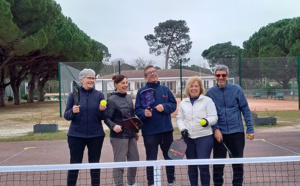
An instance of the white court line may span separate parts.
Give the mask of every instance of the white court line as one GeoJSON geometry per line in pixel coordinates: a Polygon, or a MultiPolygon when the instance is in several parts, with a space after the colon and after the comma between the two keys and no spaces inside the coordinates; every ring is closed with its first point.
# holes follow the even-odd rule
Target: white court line
{"type": "Polygon", "coordinates": [[[300,153],[298,153],[296,152],[283,147],[275,144],[267,141],[268,140],[262,139],[254,139],[252,140],[258,141],[262,141],[270,144],[277,147],[282,149],[288,151],[297,155],[300,155],[300,153]]]}
{"type": "Polygon", "coordinates": [[[16,154],[6,159],[1,162],[0,161],[0,165],[9,160],[15,157],[29,149],[37,148],[35,147],[25,147],[23,150],[16,154]]]}

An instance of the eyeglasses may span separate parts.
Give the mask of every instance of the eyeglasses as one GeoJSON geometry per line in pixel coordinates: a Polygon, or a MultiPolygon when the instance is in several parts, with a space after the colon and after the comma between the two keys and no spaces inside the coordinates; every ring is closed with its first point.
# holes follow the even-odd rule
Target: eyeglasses
{"type": "Polygon", "coordinates": [[[87,78],[89,80],[95,80],[95,77],[84,77],[87,78]]]}
{"type": "Polygon", "coordinates": [[[149,72],[147,72],[146,75],[156,74],[158,72],[155,70],[149,72]]]}
{"type": "Polygon", "coordinates": [[[227,74],[215,74],[216,77],[221,77],[222,75],[223,78],[227,77],[227,74]]]}

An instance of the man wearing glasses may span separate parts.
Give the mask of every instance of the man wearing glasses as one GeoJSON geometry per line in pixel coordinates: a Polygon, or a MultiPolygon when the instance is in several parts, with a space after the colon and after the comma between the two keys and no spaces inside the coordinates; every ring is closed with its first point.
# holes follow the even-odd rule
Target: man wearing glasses
{"type": "MultiPolygon", "coordinates": [[[[146,150],[146,160],[157,160],[158,147],[159,145],[163,153],[164,159],[170,159],[168,156],[168,150],[170,146],[173,141],[173,128],[171,120],[171,114],[176,110],[177,106],[177,102],[173,94],[166,86],[160,85],[157,72],[153,66],[147,66],[144,71],[144,77],[147,82],[145,86],[139,89],[136,97],[135,110],[137,116],[142,120],[143,124],[142,133],[144,141],[144,145],[146,150]],[[154,98],[155,102],[149,107],[145,108],[142,102],[145,102],[144,98],[140,96],[141,91],[150,90],[154,90],[154,98]]],[[[167,178],[169,185],[175,185],[174,166],[167,166],[166,169],[167,178]]],[[[147,167],[147,175],[148,185],[154,185],[154,178],[153,167],[147,167]]]]}
{"type": "MultiPolygon", "coordinates": [[[[244,150],[245,144],[245,136],[242,118],[241,113],[242,113],[247,127],[246,131],[246,135],[247,139],[254,140],[254,132],[252,120],[252,115],[250,110],[245,96],[240,86],[235,84],[232,84],[227,81],[229,74],[229,70],[227,66],[223,65],[217,65],[214,70],[214,74],[217,84],[213,87],[208,90],[207,95],[209,97],[213,100],[216,106],[218,115],[218,122],[212,127],[214,131],[214,137],[213,158],[226,158],[227,151],[221,142],[222,141],[227,145],[232,154],[232,158],[242,158],[244,150]]],[[[238,186],[242,185],[243,181],[243,164],[233,164],[233,178],[232,183],[234,186],[238,186]]],[[[213,177],[214,185],[218,186],[223,184],[223,179],[224,165],[213,165],[213,177]]]]}

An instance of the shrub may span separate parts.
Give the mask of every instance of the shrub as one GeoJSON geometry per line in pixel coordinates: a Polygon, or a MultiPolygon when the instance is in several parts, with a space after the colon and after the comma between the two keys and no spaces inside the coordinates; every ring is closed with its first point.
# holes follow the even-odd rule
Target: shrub
{"type": "Polygon", "coordinates": [[[38,96],[36,95],[34,95],[33,98],[34,100],[38,100],[38,96]]]}
{"type": "Polygon", "coordinates": [[[27,100],[28,96],[28,94],[22,94],[21,97],[21,99],[23,99],[27,100]]]}
{"type": "Polygon", "coordinates": [[[13,101],[14,97],[13,99],[13,96],[8,96],[8,101],[13,101]]]}

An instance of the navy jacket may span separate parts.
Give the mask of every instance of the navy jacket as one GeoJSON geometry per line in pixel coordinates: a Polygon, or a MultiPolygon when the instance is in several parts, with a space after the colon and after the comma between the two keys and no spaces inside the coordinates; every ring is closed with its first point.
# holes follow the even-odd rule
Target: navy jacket
{"type": "Polygon", "coordinates": [[[71,124],[68,132],[68,136],[87,138],[97,137],[101,136],[105,136],[101,120],[104,120],[105,116],[105,111],[100,111],[99,109],[100,101],[105,99],[103,94],[93,88],[89,90],[85,90],[82,86],[79,90],[80,92],[80,100],[78,104],[80,107],[80,113],[74,114],[72,110],[74,103],[73,93],[70,94],[68,98],[66,109],[63,117],[67,120],[71,120],[71,124]]]}
{"type": "Polygon", "coordinates": [[[176,110],[177,106],[177,102],[173,94],[166,86],[160,85],[160,84],[159,80],[157,83],[152,83],[148,82],[145,86],[138,90],[136,97],[135,110],[136,114],[141,120],[143,122],[142,135],[149,135],[172,131],[174,130],[172,125],[171,118],[171,113],[172,113],[176,110]],[[140,97],[140,92],[148,88],[153,88],[155,91],[155,102],[154,107],[160,104],[162,104],[164,108],[164,112],[159,112],[155,109],[152,110],[152,117],[146,117],[145,114],[145,109],[142,107],[140,97]]]}
{"type": "Polygon", "coordinates": [[[214,129],[219,129],[222,134],[229,134],[239,132],[244,132],[244,128],[241,114],[243,114],[244,119],[247,127],[246,133],[254,133],[254,130],[252,120],[252,115],[250,110],[245,96],[240,86],[235,84],[232,84],[227,81],[226,87],[220,88],[217,85],[209,89],[206,95],[211,98],[214,102],[217,109],[218,119],[217,124],[211,127],[214,129]]]}

